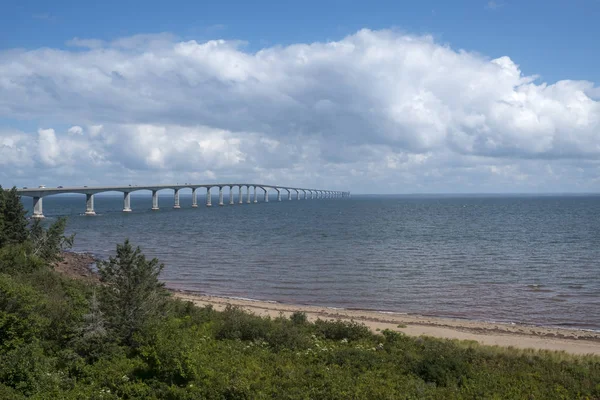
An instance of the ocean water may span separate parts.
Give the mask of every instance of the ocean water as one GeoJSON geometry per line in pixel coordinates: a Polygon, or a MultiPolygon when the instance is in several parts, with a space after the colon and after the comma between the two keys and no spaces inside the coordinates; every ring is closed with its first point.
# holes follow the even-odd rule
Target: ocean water
{"type": "MultiPolygon", "coordinates": [[[[208,294],[323,306],[387,311],[483,320],[526,323],[600,330],[600,196],[354,196],[350,199],[277,201],[272,196],[269,203],[218,206],[204,207],[204,197],[199,196],[197,209],[191,209],[191,195],[181,195],[181,210],[172,210],[173,196],[166,194],[160,197],[161,211],[151,211],[151,195],[132,194],[132,213],[122,213],[122,197],[96,195],[95,202],[97,217],[85,217],[85,195],[44,197],[44,212],[49,222],[59,216],[68,216],[68,232],[76,234],[74,251],[88,252],[106,258],[114,253],[115,245],[127,238],[141,247],[147,256],[158,258],[166,265],[162,277],[169,287],[208,294]]],[[[31,209],[31,199],[23,198],[27,207],[31,209]]]]}

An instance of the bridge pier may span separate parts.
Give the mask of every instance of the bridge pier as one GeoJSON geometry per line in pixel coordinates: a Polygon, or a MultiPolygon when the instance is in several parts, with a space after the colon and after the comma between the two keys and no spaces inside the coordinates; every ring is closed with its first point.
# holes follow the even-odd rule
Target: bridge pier
{"type": "Polygon", "coordinates": [[[130,206],[130,192],[124,192],[124,203],[123,212],[131,212],[132,210],[130,206]]]}
{"type": "Polygon", "coordinates": [[[219,186],[219,206],[223,206],[224,205],[223,200],[223,187],[219,186]]]}
{"type": "Polygon", "coordinates": [[[238,187],[239,191],[238,202],[239,204],[243,204],[243,194],[242,187],[240,184],[238,187]]]}
{"type": "Polygon", "coordinates": [[[234,199],[233,190],[233,186],[229,186],[229,205],[234,205],[234,199]]]}
{"type": "Polygon", "coordinates": [[[295,189],[296,193],[296,200],[300,200],[300,191],[295,189]]]}
{"type": "Polygon", "coordinates": [[[247,190],[247,201],[246,199],[247,204],[250,204],[251,202],[250,190],[250,186],[248,185],[246,186],[247,190]]]}
{"type": "Polygon", "coordinates": [[[42,197],[33,197],[33,204],[34,208],[32,216],[32,218],[41,219],[45,218],[43,214],[42,203],[42,197]]]}
{"type": "Polygon", "coordinates": [[[306,200],[307,199],[307,195],[306,190],[302,190],[303,194],[303,200],[306,200]]]}
{"type": "Polygon", "coordinates": [[[315,194],[313,190],[311,190],[310,193],[311,193],[311,197],[310,197],[312,201],[314,198],[315,194]]]}
{"type": "Polygon", "coordinates": [[[85,215],[88,216],[92,216],[96,215],[95,211],[94,210],[94,195],[92,194],[86,194],[86,210],[85,215]]]}
{"type": "Polygon", "coordinates": [[[277,201],[279,202],[283,201],[281,199],[281,191],[280,189],[276,189],[277,191],[277,201]]]}
{"type": "Polygon", "coordinates": [[[155,211],[159,210],[158,195],[158,191],[156,190],[152,190],[152,210],[155,211]]]}
{"type": "Polygon", "coordinates": [[[192,191],[192,208],[196,208],[198,207],[197,202],[197,197],[196,188],[193,188],[192,191]]]}
{"type": "Polygon", "coordinates": [[[288,193],[288,201],[291,201],[292,199],[292,194],[290,190],[288,189],[286,189],[288,193]]]}
{"type": "Polygon", "coordinates": [[[180,209],[179,194],[179,189],[174,189],[174,204],[173,208],[176,209],[180,209]]]}
{"type": "Polygon", "coordinates": [[[211,187],[207,187],[206,202],[206,206],[209,207],[212,205],[211,200],[211,187]]]}
{"type": "Polygon", "coordinates": [[[253,203],[257,203],[258,202],[257,199],[257,190],[255,185],[253,188],[253,203]]]}
{"type": "Polygon", "coordinates": [[[269,202],[268,188],[263,188],[264,192],[264,202],[269,202]]]}

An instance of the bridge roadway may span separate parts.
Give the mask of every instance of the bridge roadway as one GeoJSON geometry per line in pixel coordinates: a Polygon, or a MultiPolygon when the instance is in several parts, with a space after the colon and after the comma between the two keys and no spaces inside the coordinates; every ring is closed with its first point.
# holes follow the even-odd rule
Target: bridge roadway
{"type": "Polygon", "coordinates": [[[272,185],[239,183],[227,183],[223,184],[192,184],[154,185],[100,186],[96,187],[86,186],[60,187],[53,188],[42,186],[35,188],[24,188],[16,190],[19,195],[33,198],[33,218],[44,218],[42,204],[43,197],[52,195],[72,193],[86,194],[86,210],[85,215],[94,216],[94,195],[99,193],[113,191],[122,192],[124,196],[123,212],[132,212],[130,194],[135,191],[148,190],[152,192],[152,210],[159,210],[158,197],[158,190],[174,190],[174,209],[180,209],[179,190],[187,188],[192,189],[192,207],[197,207],[197,189],[206,188],[206,206],[212,206],[211,188],[219,187],[219,207],[224,205],[223,188],[229,187],[229,205],[235,204],[233,187],[239,188],[238,204],[244,204],[243,188],[246,187],[246,203],[257,203],[257,187],[264,191],[264,202],[269,202],[269,190],[277,191],[277,202],[282,200],[281,194],[284,189],[287,193],[287,199],[292,201],[292,192],[296,192],[296,199],[301,200],[300,192],[304,193],[301,199],[345,198],[350,196],[350,192],[289,187],[272,185]],[[251,200],[250,188],[253,188],[253,199],[251,200]]]}

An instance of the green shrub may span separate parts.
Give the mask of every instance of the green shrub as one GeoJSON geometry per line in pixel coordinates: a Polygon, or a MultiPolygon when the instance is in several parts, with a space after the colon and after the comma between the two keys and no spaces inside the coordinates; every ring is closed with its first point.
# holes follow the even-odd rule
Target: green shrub
{"type": "Polygon", "coordinates": [[[228,304],[225,309],[221,314],[220,319],[217,324],[215,335],[217,339],[237,339],[247,341],[265,340],[271,325],[271,320],[268,318],[260,318],[243,311],[241,308],[228,304]]]}
{"type": "Polygon", "coordinates": [[[351,340],[356,340],[374,337],[367,326],[353,321],[343,321],[341,320],[329,321],[318,319],[314,323],[315,331],[325,339],[340,340],[344,339],[351,340]]]}
{"type": "Polygon", "coordinates": [[[44,305],[41,313],[51,321],[42,334],[42,338],[53,342],[57,348],[63,348],[71,340],[79,334],[83,315],[89,310],[88,293],[90,289],[85,283],[61,275],[47,268],[35,271],[29,275],[20,278],[21,280],[31,282],[31,287],[38,293],[44,294],[44,305]]]}
{"type": "Polygon", "coordinates": [[[36,342],[30,342],[22,345],[0,355],[0,382],[15,389],[25,395],[30,395],[37,392],[52,390],[59,386],[61,377],[54,365],[54,360],[46,356],[40,344],[36,342]]]}
{"type": "Polygon", "coordinates": [[[172,318],[154,326],[146,331],[143,338],[136,339],[141,343],[138,352],[147,365],[147,374],[169,384],[182,385],[196,378],[198,369],[198,349],[202,344],[200,338],[203,331],[197,326],[186,326],[182,320],[172,318]]]}
{"type": "Polygon", "coordinates": [[[0,273],[11,274],[11,275],[19,273],[29,273],[46,267],[46,263],[41,259],[37,257],[31,256],[31,247],[30,243],[26,242],[20,244],[8,245],[0,248],[0,273]]]}
{"type": "Polygon", "coordinates": [[[296,311],[290,315],[290,319],[294,325],[305,325],[308,321],[308,319],[306,313],[298,311],[296,311]]]}
{"type": "Polygon", "coordinates": [[[311,346],[313,342],[310,337],[306,328],[282,318],[277,318],[272,324],[266,336],[265,341],[273,348],[277,350],[300,350],[305,349],[311,346]]]}
{"type": "Polygon", "coordinates": [[[434,383],[439,386],[454,386],[462,384],[471,377],[471,367],[473,360],[473,353],[472,349],[465,349],[460,347],[449,341],[437,340],[428,340],[421,350],[422,354],[422,358],[414,367],[413,372],[427,382],[434,383]]]}
{"type": "Polygon", "coordinates": [[[3,400],[19,400],[27,398],[22,394],[14,389],[10,387],[0,383],[0,399],[3,400]]]}
{"type": "Polygon", "coordinates": [[[196,306],[190,301],[185,301],[175,298],[170,298],[168,304],[169,314],[175,317],[182,318],[186,324],[195,325],[200,325],[218,320],[219,313],[210,304],[203,307],[196,306]]]}
{"type": "Polygon", "coordinates": [[[26,343],[34,341],[41,337],[52,322],[43,312],[45,305],[43,295],[36,291],[32,288],[5,274],[0,274],[0,352],[12,349],[26,343]]]}

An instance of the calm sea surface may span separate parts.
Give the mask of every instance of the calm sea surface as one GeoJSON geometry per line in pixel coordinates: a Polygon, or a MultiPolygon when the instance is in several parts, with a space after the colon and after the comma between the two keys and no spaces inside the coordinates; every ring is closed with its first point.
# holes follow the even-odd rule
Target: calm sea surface
{"type": "MultiPolygon", "coordinates": [[[[128,237],[150,257],[157,257],[166,265],[162,278],[169,287],[196,291],[207,294],[336,307],[368,309],[485,320],[521,322],[600,330],[600,196],[490,197],[465,197],[355,196],[350,199],[289,201],[252,204],[205,208],[203,196],[198,197],[199,208],[191,209],[191,195],[181,195],[181,210],[172,210],[173,198],[165,193],[160,199],[161,211],[151,212],[151,195],[132,195],[132,213],[122,213],[122,197],[96,195],[96,217],[85,217],[85,196],[53,196],[44,198],[44,213],[50,222],[57,216],[69,216],[68,231],[76,234],[75,251],[90,252],[105,258],[114,253],[115,245],[128,237]]],[[[24,198],[25,205],[31,208],[31,199],[24,198]]]]}

